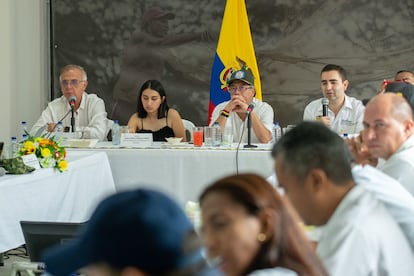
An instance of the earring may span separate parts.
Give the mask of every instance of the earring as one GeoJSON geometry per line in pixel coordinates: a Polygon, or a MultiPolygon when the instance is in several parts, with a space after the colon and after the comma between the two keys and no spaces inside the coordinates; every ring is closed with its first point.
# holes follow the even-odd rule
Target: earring
{"type": "Polygon", "coordinates": [[[260,242],[264,242],[266,239],[266,235],[263,233],[259,233],[257,236],[257,240],[260,242]]]}

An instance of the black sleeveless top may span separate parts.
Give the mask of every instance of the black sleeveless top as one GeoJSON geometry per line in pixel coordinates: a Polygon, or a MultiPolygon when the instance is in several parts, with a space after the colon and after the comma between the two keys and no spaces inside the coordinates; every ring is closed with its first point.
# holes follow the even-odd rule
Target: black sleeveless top
{"type": "Polygon", "coordinates": [[[164,138],[175,137],[175,135],[172,128],[168,126],[167,116],[166,118],[166,123],[167,125],[157,131],[147,130],[143,128],[143,118],[141,118],[142,126],[141,130],[136,131],[136,133],[152,133],[153,135],[153,141],[159,141],[164,142],[167,140],[164,138]]]}

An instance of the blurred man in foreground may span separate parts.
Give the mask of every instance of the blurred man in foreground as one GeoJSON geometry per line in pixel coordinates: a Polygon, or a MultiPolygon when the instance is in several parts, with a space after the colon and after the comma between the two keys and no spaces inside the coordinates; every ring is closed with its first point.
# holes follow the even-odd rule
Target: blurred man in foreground
{"type": "Polygon", "coordinates": [[[360,186],[356,186],[352,176],[350,160],[351,156],[342,138],[319,123],[313,122],[303,122],[285,134],[282,138],[274,147],[272,153],[276,161],[276,173],[279,183],[284,189],[286,194],[307,225],[323,226],[316,249],[330,275],[410,275],[414,273],[413,253],[410,248],[409,243],[400,228],[384,207],[372,194],[368,193],[360,186]]]}
{"type": "Polygon", "coordinates": [[[366,107],[364,118],[364,129],[360,136],[348,141],[348,145],[353,153],[355,161],[361,164],[372,163],[372,160],[381,159],[377,167],[382,171],[397,180],[414,196],[414,125],[413,112],[409,104],[402,96],[392,93],[386,93],[378,95],[370,100],[366,107]]]}

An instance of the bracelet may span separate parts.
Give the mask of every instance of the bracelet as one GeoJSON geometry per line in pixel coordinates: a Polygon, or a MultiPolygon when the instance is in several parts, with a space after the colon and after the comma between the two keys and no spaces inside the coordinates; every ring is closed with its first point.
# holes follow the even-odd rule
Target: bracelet
{"type": "Polygon", "coordinates": [[[229,116],[229,112],[223,109],[220,114],[222,116],[228,118],[229,116]]]}

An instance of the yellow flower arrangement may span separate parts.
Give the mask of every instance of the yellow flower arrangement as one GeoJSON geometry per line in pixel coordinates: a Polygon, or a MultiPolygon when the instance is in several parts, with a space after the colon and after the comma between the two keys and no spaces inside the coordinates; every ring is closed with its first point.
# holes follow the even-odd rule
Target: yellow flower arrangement
{"type": "Polygon", "coordinates": [[[34,153],[38,159],[41,167],[46,168],[50,168],[54,167],[61,172],[67,170],[68,164],[66,160],[66,152],[65,148],[59,145],[59,143],[54,140],[54,137],[49,138],[39,137],[35,137],[29,136],[28,139],[23,142],[20,148],[19,153],[20,156],[34,153]]]}

